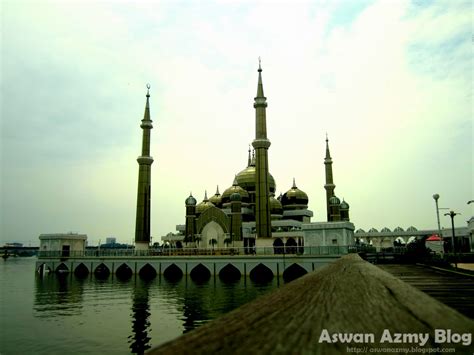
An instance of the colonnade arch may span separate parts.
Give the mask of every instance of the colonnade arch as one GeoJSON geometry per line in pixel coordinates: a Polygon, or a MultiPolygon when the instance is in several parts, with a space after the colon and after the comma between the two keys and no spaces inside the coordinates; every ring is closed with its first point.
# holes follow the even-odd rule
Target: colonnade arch
{"type": "Polygon", "coordinates": [[[195,281],[199,282],[203,282],[209,280],[211,276],[211,273],[209,269],[201,263],[200,263],[192,269],[190,273],[190,277],[195,281]]]}
{"type": "Polygon", "coordinates": [[[239,280],[242,276],[241,273],[236,267],[229,263],[219,271],[219,278],[224,281],[230,281],[230,282],[239,280]]]}
{"type": "Polygon", "coordinates": [[[133,271],[126,263],[122,263],[115,271],[115,272],[118,278],[126,280],[132,277],[133,273],[133,271]]]}
{"type": "MultiPolygon", "coordinates": [[[[294,263],[269,260],[249,260],[232,262],[225,260],[220,261],[210,260],[196,260],[191,260],[154,262],[140,261],[135,262],[121,261],[86,262],[82,261],[74,262],[69,261],[56,263],[50,261],[37,264],[37,271],[48,270],[59,273],[73,273],[78,277],[86,277],[91,274],[100,279],[105,279],[114,273],[118,279],[129,280],[135,273],[139,275],[141,279],[150,280],[161,274],[169,281],[178,281],[187,273],[193,281],[207,281],[213,276],[218,277],[223,281],[236,281],[246,274],[253,280],[260,282],[268,282],[276,276],[282,276],[285,281],[292,280],[305,274],[315,268],[311,263],[294,263]]],[[[276,242],[277,247],[283,243],[276,242]]]]}
{"type": "Polygon", "coordinates": [[[75,267],[74,272],[75,275],[80,278],[85,277],[90,273],[89,270],[89,269],[84,263],[80,263],[75,267]]]}
{"type": "Polygon", "coordinates": [[[157,272],[155,268],[151,265],[148,263],[146,263],[139,271],[139,276],[144,279],[146,280],[150,280],[155,278],[157,276],[157,272]]]}

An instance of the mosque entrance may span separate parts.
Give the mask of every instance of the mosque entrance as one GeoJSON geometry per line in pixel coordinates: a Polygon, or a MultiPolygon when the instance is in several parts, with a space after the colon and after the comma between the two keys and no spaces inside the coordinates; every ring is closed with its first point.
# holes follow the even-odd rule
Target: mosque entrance
{"type": "Polygon", "coordinates": [[[202,246],[206,248],[223,248],[224,246],[225,233],[221,225],[214,221],[210,221],[210,222],[206,224],[202,230],[201,235],[203,241],[202,246]]]}
{"type": "Polygon", "coordinates": [[[274,254],[283,254],[284,252],[284,245],[283,241],[279,238],[278,238],[274,241],[273,245],[274,249],[274,254]]]}
{"type": "Polygon", "coordinates": [[[253,238],[244,238],[244,242],[245,254],[255,254],[255,239],[253,238]]]}
{"type": "Polygon", "coordinates": [[[286,241],[286,246],[285,250],[287,254],[296,254],[297,249],[297,245],[296,241],[292,238],[288,238],[287,243],[286,241]]]}

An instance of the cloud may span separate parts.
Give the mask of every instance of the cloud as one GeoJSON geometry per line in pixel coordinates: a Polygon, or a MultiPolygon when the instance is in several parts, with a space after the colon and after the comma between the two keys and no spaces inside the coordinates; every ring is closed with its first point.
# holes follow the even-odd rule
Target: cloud
{"type": "Polygon", "coordinates": [[[324,166],[325,132],[329,133],[337,193],[351,204],[351,216],[356,226],[363,229],[414,225],[421,229],[436,225],[431,196],[435,191],[441,195],[440,203],[469,217],[472,213],[464,203],[472,197],[472,89],[470,79],[470,15],[467,2],[404,2],[400,1],[336,2],[259,3],[241,2],[170,3],[166,2],[20,2],[6,1],[3,7],[2,117],[2,237],[11,240],[34,240],[40,233],[74,230],[87,233],[93,241],[111,234],[126,242],[133,236],[138,165],[135,160],[140,153],[141,135],[139,126],[145,103],[145,83],[151,83],[152,151],[155,161],[152,170],[152,233],[156,239],[184,223],[184,200],[191,190],[199,200],[219,186],[222,193],[232,182],[234,175],[246,166],[248,145],[254,137],[253,97],[256,93],[257,57],[262,56],[264,89],[269,103],[267,113],[270,167],[280,193],[290,188],[293,176],[308,196],[317,221],[325,218],[324,166]]]}

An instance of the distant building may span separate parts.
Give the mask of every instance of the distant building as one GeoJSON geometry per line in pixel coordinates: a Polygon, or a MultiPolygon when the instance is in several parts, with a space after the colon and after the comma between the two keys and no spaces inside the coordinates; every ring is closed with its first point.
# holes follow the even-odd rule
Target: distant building
{"type": "Polygon", "coordinates": [[[106,244],[115,244],[116,242],[116,238],[114,237],[107,237],[106,240],[106,244]]]}
{"type": "Polygon", "coordinates": [[[10,243],[5,243],[4,247],[13,248],[19,248],[23,247],[23,244],[21,243],[14,242],[10,243]]]}
{"type": "Polygon", "coordinates": [[[40,252],[61,252],[63,256],[69,256],[71,252],[81,252],[85,250],[87,235],[83,234],[71,233],[60,233],[56,234],[42,234],[39,236],[40,242],[40,252]]]}

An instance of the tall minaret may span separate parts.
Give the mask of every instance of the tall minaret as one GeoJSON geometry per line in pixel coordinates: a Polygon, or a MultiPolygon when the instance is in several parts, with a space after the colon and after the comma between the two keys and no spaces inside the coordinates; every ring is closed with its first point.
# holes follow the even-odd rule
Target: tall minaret
{"type": "Polygon", "coordinates": [[[327,220],[328,222],[332,220],[331,217],[329,204],[329,200],[334,194],[335,184],[333,183],[332,162],[329,149],[328,138],[327,133],[326,135],[326,155],[324,160],[325,168],[326,179],[326,183],[324,186],[326,190],[327,213],[327,220]]]}
{"type": "Polygon", "coordinates": [[[258,84],[257,94],[254,100],[254,107],[256,111],[256,137],[252,144],[256,153],[256,198],[255,202],[256,226],[256,238],[271,238],[271,219],[269,202],[268,161],[268,149],[271,143],[267,138],[266,121],[266,112],[267,102],[264,96],[261,72],[262,71],[259,57],[258,84]]]}
{"type": "Polygon", "coordinates": [[[143,119],[140,127],[143,129],[142,144],[142,154],[137,159],[139,166],[137,201],[135,240],[135,248],[138,250],[148,249],[150,242],[150,218],[151,196],[151,166],[153,162],[153,159],[150,155],[150,131],[153,127],[150,117],[149,99],[150,95],[149,93],[150,85],[147,83],[146,105],[143,119]]]}

